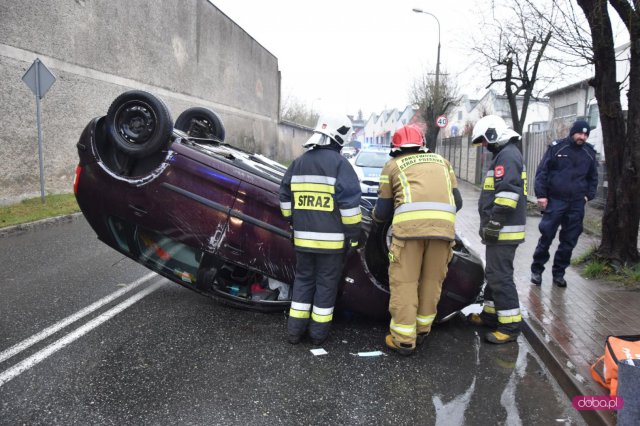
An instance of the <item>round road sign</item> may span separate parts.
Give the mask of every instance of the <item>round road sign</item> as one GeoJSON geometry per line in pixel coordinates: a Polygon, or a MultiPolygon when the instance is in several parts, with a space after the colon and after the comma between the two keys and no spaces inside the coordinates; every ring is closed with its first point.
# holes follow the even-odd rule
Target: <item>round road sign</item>
{"type": "Polygon", "coordinates": [[[445,115],[441,115],[437,117],[436,121],[436,125],[440,128],[445,128],[448,124],[448,120],[446,116],[445,115]]]}

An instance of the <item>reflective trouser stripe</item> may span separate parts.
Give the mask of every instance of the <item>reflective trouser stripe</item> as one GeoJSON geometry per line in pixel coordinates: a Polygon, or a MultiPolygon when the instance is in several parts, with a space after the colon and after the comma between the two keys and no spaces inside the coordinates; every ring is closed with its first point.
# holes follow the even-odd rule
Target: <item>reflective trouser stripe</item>
{"type": "Polygon", "coordinates": [[[299,318],[305,319],[310,317],[310,312],[308,311],[302,311],[291,308],[289,314],[290,317],[299,318]]]}
{"type": "Polygon", "coordinates": [[[483,312],[490,314],[496,314],[496,310],[494,306],[491,306],[487,304],[485,304],[483,308],[483,312]]]}
{"type": "Polygon", "coordinates": [[[316,306],[313,306],[311,317],[312,320],[317,322],[322,323],[330,322],[333,317],[333,313],[334,307],[326,308],[320,308],[316,306]]]}
{"type": "Polygon", "coordinates": [[[333,316],[332,314],[326,315],[320,315],[314,312],[311,315],[311,319],[316,322],[323,323],[329,322],[332,321],[333,316]]]}
{"type": "Polygon", "coordinates": [[[291,217],[292,213],[291,210],[280,209],[282,214],[285,218],[291,217]]]}
{"type": "Polygon", "coordinates": [[[436,315],[434,313],[433,315],[423,316],[418,315],[416,318],[417,323],[420,325],[428,325],[432,324],[434,320],[436,315]]]}
{"type": "Polygon", "coordinates": [[[416,324],[411,325],[403,324],[396,324],[392,318],[390,325],[390,329],[402,335],[409,336],[415,335],[416,331],[416,324]]]}
{"type": "Polygon", "coordinates": [[[521,313],[519,308],[515,308],[517,309],[501,310],[497,311],[498,319],[499,323],[506,324],[522,321],[521,313]]]}
{"type": "Polygon", "coordinates": [[[502,316],[498,314],[498,319],[499,323],[505,324],[512,323],[520,322],[523,320],[522,319],[521,315],[507,316],[502,316]]]}
{"type": "Polygon", "coordinates": [[[296,318],[309,318],[310,316],[311,304],[307,303],[303,303],[291,301],[290,316],[296,318]]]}

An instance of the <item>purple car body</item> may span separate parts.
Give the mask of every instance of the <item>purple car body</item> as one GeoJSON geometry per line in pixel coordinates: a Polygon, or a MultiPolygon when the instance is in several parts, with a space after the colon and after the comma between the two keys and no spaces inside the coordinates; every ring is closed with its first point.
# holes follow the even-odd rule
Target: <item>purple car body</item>
{"type": "MultiPolygon", "coordinates": [[[[175,122],[183,131],[174,129],[169,115],[144,96],[158,100],[145,92],[127,92],[115,100],[107,115],[91,120],[83,132],[77,145],[80,160],[74,184],[77,201],[84,215],[100,240],[129,257],[177,283],[203,294],[221,299],[235,306],[263,311],[284,310],[290,303],[289,288],[293,283],[295,271],[295,254],[290,239],[289,224],[280,214],[278,192],[285,167],[265,157],[243,151],[221,141],[224,131],[215,113],[201,116],[203,109],[183,113],[175,122]],[[137,151],[151,137],[159,137],[158,146],[141,154],[137,151]],[[210,132],[199,132],[195,126],[209,127],[210,132]],[[169,132],[157,130],[164,126],[170,128],[169,132]]],[[[390,224],[372,229],[370,214],[371,205],[363,202],[361,247],[345,261],[336,307],[376,318],[387,318],[389,301],[387,246],[390,224]]],[[[476,300],[482,288],[484,273],[481,261],[458,240],[438,307],[438,320],[447,317],[476,300]]]]}

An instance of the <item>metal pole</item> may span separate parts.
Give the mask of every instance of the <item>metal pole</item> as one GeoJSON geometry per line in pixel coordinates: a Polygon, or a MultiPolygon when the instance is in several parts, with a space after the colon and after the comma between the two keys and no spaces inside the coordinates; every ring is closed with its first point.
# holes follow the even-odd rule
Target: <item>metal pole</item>
{"type": "Polygon", "coordinates": [[[438,18],[433,14],[429,12],[424,11],[418,8],[413,8],[412,10],[417,13],[421,13],[426,14],[432,16],[436,20],[438,27],[438,39],[437,58],[436,67],[435,86],[434,107],[435,105],[435,99],[439,99],[439,87],[440,89],[439,83],[440,55],[440,51],[441,45],[440,41],[441,39],[440,34],[441,36],[440,24],[438,18]]]}
{"type": "Polygon", "coordinates": [[[44,176],[43,157],[42,128],[41,130],[41,111],[40,102],[41,98],[40,89],[40,65],[41,63],[39,59],[36,59],[36,103],[37,121],[38,141],[39,157],[40,179],[40,184],[41,200],[42,204],[45,204],[44,176]]]}
{"type": "MultiPolygon", "coordinates": [[[[435,78],[435,87],[436,99],[439,99],[439,91],[440,87],[439,83],[440,65],[440,29],[439,24],[438,22],[439,34],[439,39],[437,51],[436,75],[435,78]]],[[[438,114],[441,112],[439,110],[438,114]]]]}

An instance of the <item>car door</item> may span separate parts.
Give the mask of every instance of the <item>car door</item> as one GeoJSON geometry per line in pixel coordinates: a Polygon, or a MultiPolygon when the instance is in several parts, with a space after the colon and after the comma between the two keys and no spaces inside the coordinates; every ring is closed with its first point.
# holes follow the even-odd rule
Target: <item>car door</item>
{"type": "Polygon", "coordinates": [[[258,183],[244,181],[240,183],[233,207],[230,213],[229,228],[229,238],[226,243],[232,245],[235,249],[236,256],[235,263],[240,264],[249,269],[257,270],[275,279],[289,284],[293,282],[295,270],[295,257],[293,246],[290,241],[290,233],[288,223],[282,216],[280,211],[278,193],[279,185],[263,180],[258,183]]]}

